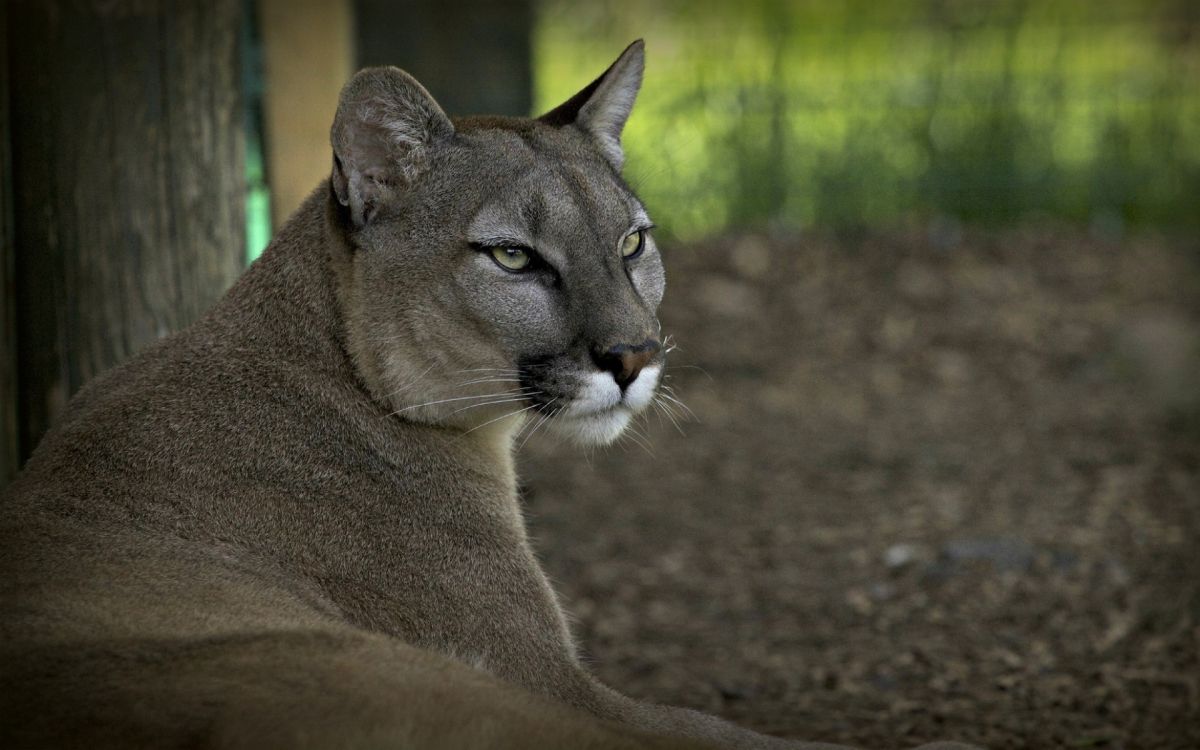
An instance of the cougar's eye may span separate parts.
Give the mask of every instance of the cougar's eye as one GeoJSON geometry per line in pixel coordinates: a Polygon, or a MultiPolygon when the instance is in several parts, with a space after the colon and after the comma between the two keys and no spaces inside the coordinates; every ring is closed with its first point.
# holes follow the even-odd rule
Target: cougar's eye
{"type": "Polygon", "coordinates": [[[626,236],[623,241],[621,247],[621,255],[626,259],[631,259],[637,256],[642,251],[644,244],[644,230],[639,230],[626,236]]]}
{"type": "Polygon", "coordinates": [[[520,271],[526,269],[530,264],[532,259],[529,253],[524,249],[517,247],[495,247],[491,249],[491,256],[497,264],[506,270],[511,271],[520,271]]]}

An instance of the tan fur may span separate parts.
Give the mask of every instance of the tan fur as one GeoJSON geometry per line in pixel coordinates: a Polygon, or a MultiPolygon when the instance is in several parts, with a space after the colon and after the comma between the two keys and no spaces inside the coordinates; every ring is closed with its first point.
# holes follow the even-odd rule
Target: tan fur
{"type": "MultiPolygon", "coordinates": [[[[449,394],[458,369],[517,366],[528,355],[556,352],[518,370],[542,391],[592,382],[588,350],[658,334],[653,312],[662,294],[661,266],[652,245],[637,262],[609,257],[641,209],[613,169],[618,135],[551,121],[449,121],[416,83],[395,69],[362,73],[348,87],[334,132],[335,170],[282,229],[266,253],[203,319],[86,385],[4,496],[0,516],[0,747],[426,748],[791,746],[696,712],[637,703],[600,684],[579,661],[563,612],[528,543],[516,496],[511,437],[523,418],[510,404],[455,412],[421,403],[449,394]],[[536,242],[559,261],[561,279],[509,276],[464,242],[464,229],[480,211],[499,210],[529,174],[564,180],[576,203],[546,194],[536,242]],[[580,231],[569,242],[554,228],[569,225],[580,231]]],[[[617,115],[593,99],[603,128],[619,127],[632,101],[623,78],[598,88],[621,93],[617,115]]],[[[640,79],[641,46],[628,51],[614,70],[640,79]]],[[[534,401],[549,419],[574,419],[534,401]]]]}

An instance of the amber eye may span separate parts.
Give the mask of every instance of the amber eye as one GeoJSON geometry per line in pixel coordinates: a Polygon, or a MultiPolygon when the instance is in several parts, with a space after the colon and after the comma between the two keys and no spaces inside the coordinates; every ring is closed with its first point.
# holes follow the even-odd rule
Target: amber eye
{"type": "Polygon", "coordinates": [[[495,247],[491,249],[491,254],[496,263],[506,270],[513,271],[521,271],[528,267],[532,260],[530,254],[524,249],[517,247],[495,247]]]}
{"type": "Polygon", "coordinates": [[[638,230],[624,238],[621,247],[621,254],[623,258],[630,259],[635,257],[642,251],[644,244],[644,230],[638,230]]]}

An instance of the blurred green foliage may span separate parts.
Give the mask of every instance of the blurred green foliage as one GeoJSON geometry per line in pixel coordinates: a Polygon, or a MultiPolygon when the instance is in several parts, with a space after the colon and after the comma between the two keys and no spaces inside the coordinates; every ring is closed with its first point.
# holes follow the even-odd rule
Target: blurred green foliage
{"type": "Polygon", "coordinates": [[[264,127],[263,102],[265,83],[262,42],[254,0],[244,0],[242,7],[241,48],[244,129],[245,139],[244,166],[246,184],[245,217],[246,263],[251,263],[259,257],[270,242],[272,234],[270,205],[271,199],[267,176],[264,149],[264,127]]]}
{"type": "Polygon", "coordinates": [[[1053,216],[1118,229],[1129,224],[1195,228],[1200,222],[1200,6],[1193,0],[1130,1],[1096,0],[892,0],[888,2],[782,0],[639,2],[632,0],[541,0],[535,32],[535,107],[544,112],[595,77],[629,41],[643,36],[647,43],[647,78],[624,139],[628,155],[627,177],[648,202],[657,221],[678,237],[691,238],[733,226],[821,226],[842,228],[941,218],[994,224],[1053,216]]]}

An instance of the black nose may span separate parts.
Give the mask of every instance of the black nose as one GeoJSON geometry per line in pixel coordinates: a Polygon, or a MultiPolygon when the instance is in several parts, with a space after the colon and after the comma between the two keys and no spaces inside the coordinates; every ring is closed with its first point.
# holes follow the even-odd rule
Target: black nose
{"type": "Polygon", "coordinates": [[[649,339],[638,345],[622,344],[606,349],[596,347],[592,349],[593,360],[600,369],[611,373],[622,392],[635,380],[642,369],[651,362],[661,348],[660,341],[649,339]]]}

